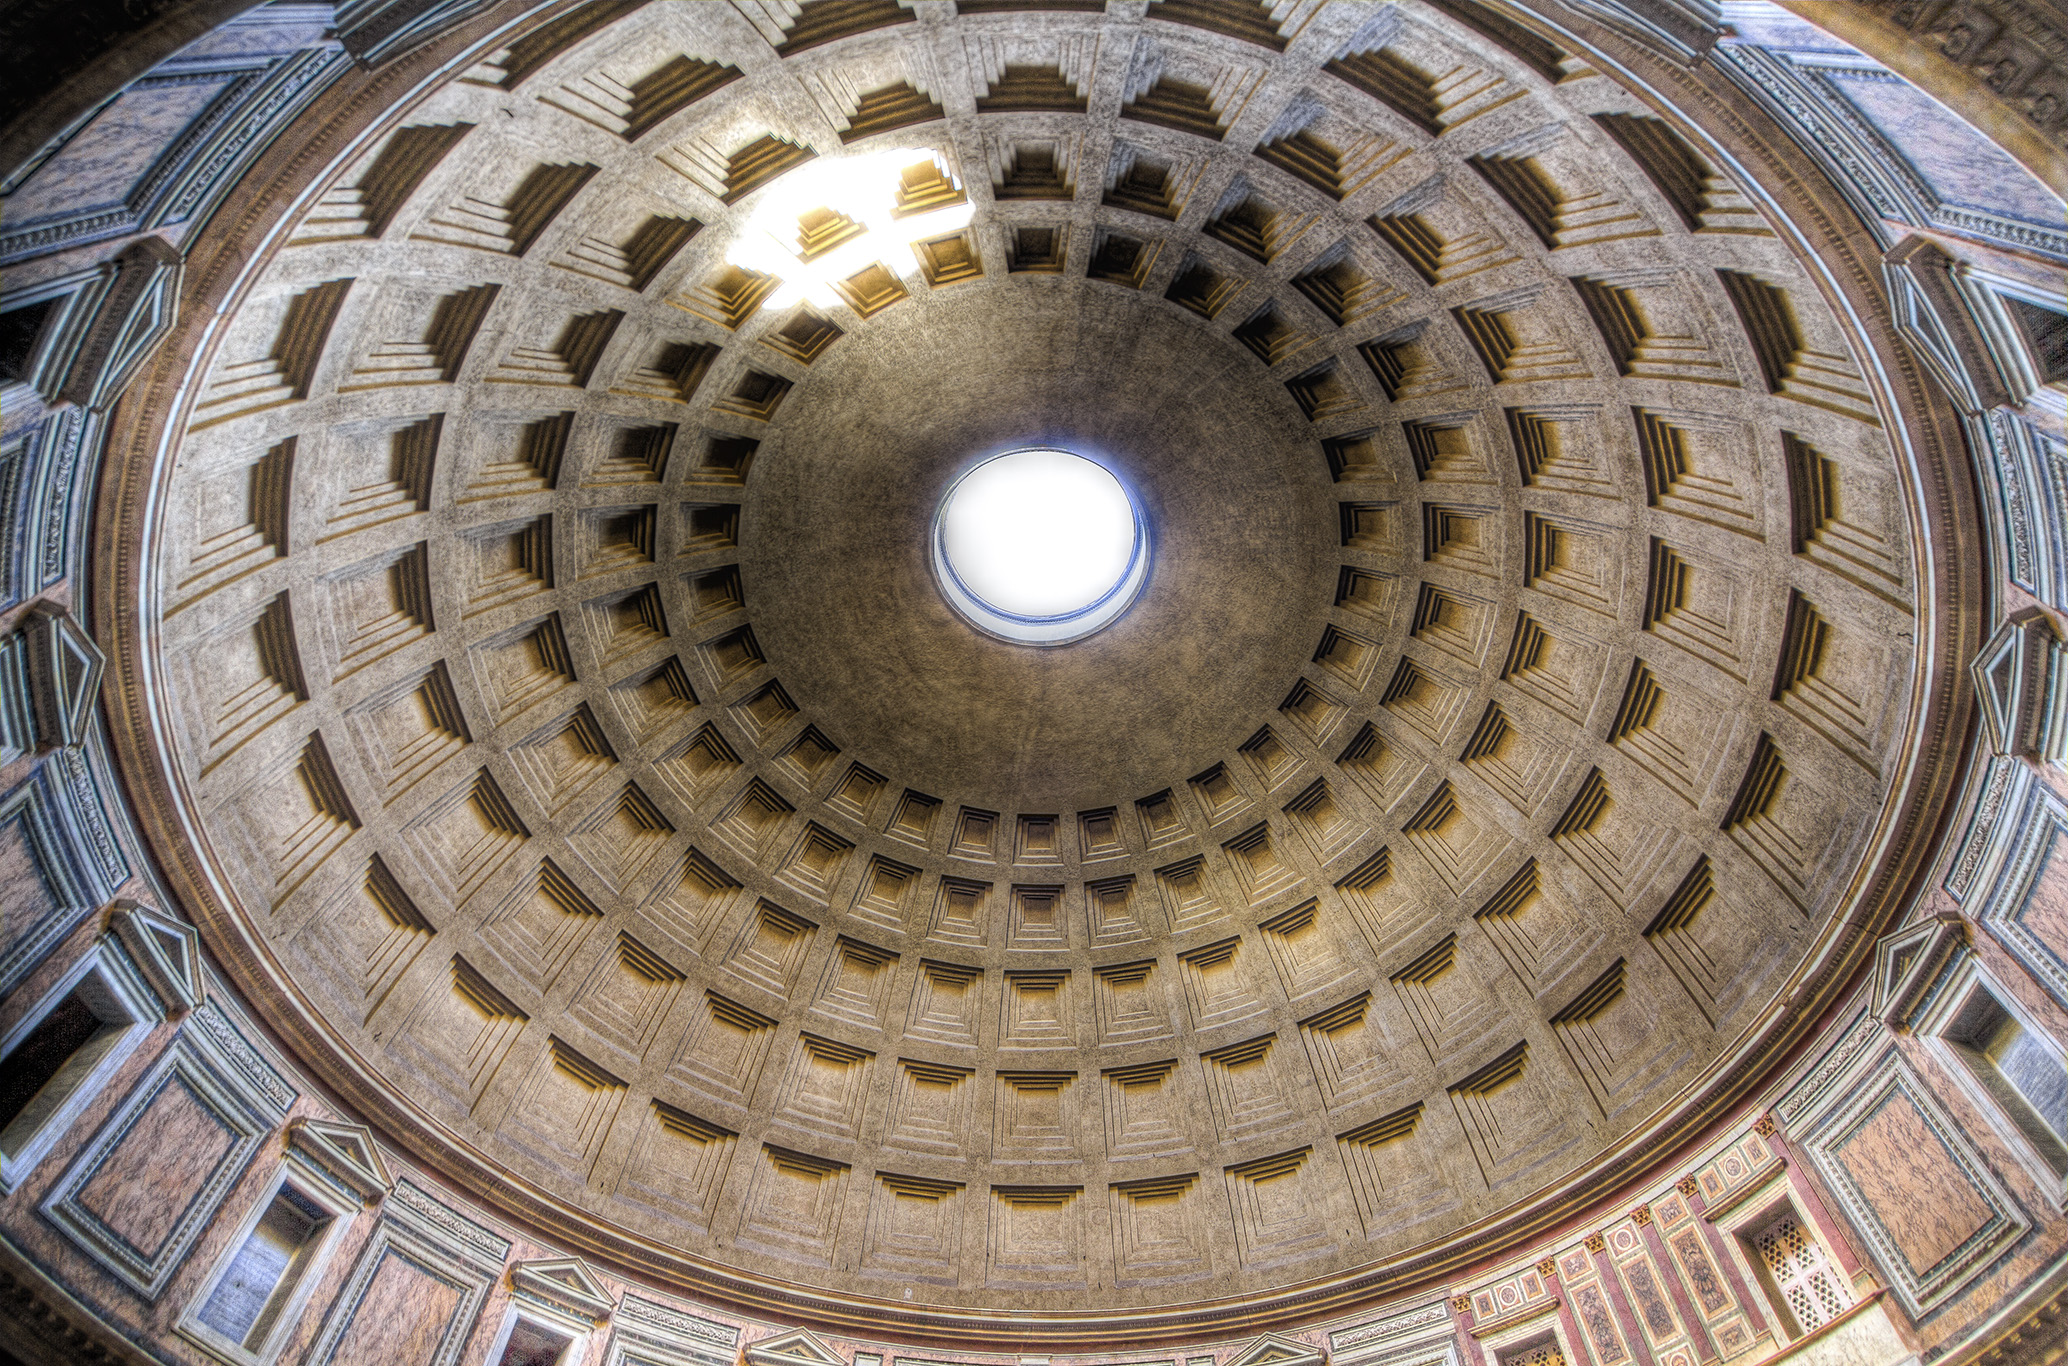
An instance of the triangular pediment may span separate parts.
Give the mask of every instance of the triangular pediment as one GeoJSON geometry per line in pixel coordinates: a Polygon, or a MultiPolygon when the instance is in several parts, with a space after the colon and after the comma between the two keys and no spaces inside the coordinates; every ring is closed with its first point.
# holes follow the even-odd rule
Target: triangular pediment
{"type": "Polygon", "coordinates": [[[1920,1000],[1958,950],[1965,946],[1965,927],[1958,915],[1944,913],[1889,934],[1876,946],[1873,1013],[1887,1025],[1903,1025],[1920,1000]]]}
{"type": "Polygon", "coordinates": [[[104,673],[105,659],[95,642],[68,612],[46,604],[37,606],[26,614],[21,628],[27,639],[33,668],[32,683],[39,744],[45,748],[71,748],[83,742],[104,673]]]}
{"type": "Polygon", "coordinates": [[[1972,667],[1977,693],[1992,748],[2000,753],[2010,752],[2013,741],[2019,689],[2019,658],[2022,633],[2015,622],[2005,621],[1978,654],[1972,667]]]}
{"type": "Polygon", "coordinates": [[[1274,1334],[1267,1334],[1257,1338],[1227,1363],[1227,1366],[1325,1366],[1326,1356],[1321,1350],[1294,1339],[1274,1334]]]}
{"type": "Polygon", "coordinates": [[[104,411],[114,403],[143,364],[168,336],[176,320],[183,261],[177,249],[159,237],[146,237],[135,242],[115,259],[115,278],[91,325],[90,332],[65,378],[61,396],[90,410],[104,411]]]}
{"type": "Polygon", "coordinates": [[[322,1171],[332,1182],[355,1193],[363,1203],[373,1203],[393,1188],[394,1180],[368,1129],[353,1123],[305,1118],[291,1124],[288,1131],[289,1149],[322,1171]]]}
{"type": "Polygon", "coordinates": [[[509,1269],[512,1287],[521,1294],[593,1327],[609,1317],[615,1305],[607,1288],[579,1257],[516,1263],[509,1269]]]}
{"type": "Polygon", "coordinates": [[[2059,682],[2054,678],[2053,658],[2060,646],[2049,620],[2035,609],[2004,621],[1977,654],[1970,666],[1988,742],[1996,754],[2054,757],[2062,738],[2048,733],[2061,728],[2059,682]]]}
{"type": "Polygon", "coordinates": [[[162,1010],[168,1015],[194,1008],[205,998],[198,930],[153,908],[129,901],[119,902],[110,916],[110,927],[159,999],[162,1010]]]}
{"type": "Polygon", "coordinates": [[[78,744],[82,739],[105,665],[104,658],[95,644],[68,614],[55,620],[52,642],[52,675],[55,697],[61,716],[60,744],[78,744]]]}
{"type": "Polygon", "coordinates": [[[847,1366],[846,1360],[812,1332],[799,1329],[751,1344],[745,1348],[745,1357],[750,1366],[847,1366]]]}

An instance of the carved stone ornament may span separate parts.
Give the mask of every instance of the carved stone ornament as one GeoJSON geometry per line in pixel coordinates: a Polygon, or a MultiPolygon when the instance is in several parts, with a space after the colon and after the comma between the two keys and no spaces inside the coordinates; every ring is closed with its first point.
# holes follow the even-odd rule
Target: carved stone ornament
{"type": "Polygon", "coordinates": [[[375,1144],[371,1131],[359,1124],[302,1117],[288,1125],[286,1137],[289,1154],[311,1168],[328,1183],[357,1197],[364,1206],[376,1203],[392,1189],[395,1182],[375,1144]]]}
{"type": "Polygon", "coordinates": [[[1229,1360],[1226,1366],[1326,1366],[1326,1354],[1295,1339],[1274,1334],[1265,1334],[1255,1339],[1229,1360]]]}
{"type": "Polygon", "coordinates": [[[580,1257],[515,1263],[508,1272],[512,1289],[520,1297],[592,1330],[610,1317],[614,1306],[607,1289],[580,1257]]]}
{"type": "Polygon", "coordinates": [[[200,967],[201,955],[198,931],[192,926],[136,902],[119,901],[110,915],[110,929],[157,995],[167,1015],[193,1009],[204,999],[205,989],[200,967]]]}
{"type": "Polygon", "coordinates": [[[798,1329],[750,1344],[743,1350],[747,1366],[847,1366],[847,1360],[809,1330],[798,1329]]]}
{"type": "Polygon", "coordinates": [[[1876,949],[1873,1014],[1892,1029],[1904,1026],[1927,989],[1940,978],[1945,967],[1956,958],[1967,942],[1965,920],[1949,911],[1886,935],[1876,949]]]}
{"type": "Polygon", "coordinates": [[[636,1294],[626,1293],[620,1301],[612,1319],[612,1344],[623,1344],[630,1360],[636,1348],[636,1360],[652,1361],[655,1366],[736,1366],[740,1359],[736,1347],[740,1329],[636,1294]]]}
{"type": "Polygon", "coordinates": [[[53,604],[39,603],[25,614],[16,630],[0,641],[0,762],[53,750],[76,747],[83,742],[106,664],[99,647],[70,614],[53,604]]]}
{"type": "Polygon", "coordinates": [[[1982,412],[2012,401],[2000,372],[1995,351],[1956,274],[1956,263],[1931,240],[1912,234],[1883,256],[1893,299],[1898,306],[1897,325],[1928,363],[1949,394],[1969,412],[1982,412]]]}
{"type": "Polygon", "coordinates": [[[1989,743],[1994,753],[2061,761],[2068,743],[2068,689],[2063,689],[2062,671],[2056,667],[2062,647],[2046,617],[2035,608],[2006,620],[1984,645],[1971,666],[1989,743]]]}
{"type": "Polygon", "coordinates": [[[147,237],[129,246],[112,264],[113,277],[64,380],[60,397],[98,411],[113,405],[130,380],[171,331],[176,315],[182,261],[178,251],[158,237],[147,237]]]}

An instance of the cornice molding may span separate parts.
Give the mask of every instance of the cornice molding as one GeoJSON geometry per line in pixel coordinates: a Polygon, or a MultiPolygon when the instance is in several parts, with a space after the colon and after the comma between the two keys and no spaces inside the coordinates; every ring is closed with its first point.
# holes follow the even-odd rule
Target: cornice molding
{"type": "Polygon", "coordinates": [[[1915,28],[1899,19],[1905,10],[1871,0],[1776,0],[1780,7],[1843,40],[1911,82],[1978,129],[1986,129],[1996,143],[2058,196],[2068,197],[2068,151],[2061,146],[2062,99],[2041,89],[2030,102],[2000,93],[1999,87],[2033,87],[2033,76],[2068,63],[2068,32],[2057,7],[2014,0],[1966,0],[1969,7],[1987,14],[1999,26],[1995,36],[1976,33],[1961,7],[1909,6],[1915,28]],[[2036,112],[2051,98],[2051,115],[2043,120],[2036,112]],[[1997,76],[1999,63],[2008,63],[2008,77],[1997,76]]]}

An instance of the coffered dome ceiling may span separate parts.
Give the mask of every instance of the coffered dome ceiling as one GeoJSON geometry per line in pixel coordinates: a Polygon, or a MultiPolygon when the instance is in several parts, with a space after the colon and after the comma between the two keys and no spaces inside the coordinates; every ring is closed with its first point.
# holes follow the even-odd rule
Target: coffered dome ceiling
{"type": "Polygon", "coordinates": [[[593,6],[521,25],[420,88],[319,180],[269,243],[193,369],[147,550],[160,622],[142,668],[194,892],[217,944],[329,1077],[429,1163],[588,1250],[723,1297],[930,1327],[1029,1310],[1092,1316],[1233,1300],[1265,1318],[1403,1281],[1531,1230],[1716,1111],[1800,1023],[1886,844],[1919,749],[1917,504],[1851,332],[1726,160],[1584,60],[1480,8],[1454,4],[866,4],[593,6]],[[1034,441],[1106,458],[1143,500],[1157,555],[1143,599],[1108,631],[1053,651],[1006,646],[965,625],[931,580],[926,541],[940,491],[973,457],[1034,441]],[[869,228],[829,201],[797,216],[788,281],[743,267],[765,204],[806,204],[839,159],[885,151],[901,218],[869,228]],[[836,250],[852,269],[790,306],[810,261],[836,250]]]}

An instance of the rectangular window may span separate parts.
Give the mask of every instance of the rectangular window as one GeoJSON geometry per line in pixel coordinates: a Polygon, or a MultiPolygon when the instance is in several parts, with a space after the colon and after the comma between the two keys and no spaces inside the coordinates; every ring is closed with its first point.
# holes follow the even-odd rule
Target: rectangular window
{"type": "Polygon", "coordinates": [[[1565,1366],[1565,1359],[1561,1346],[1555,1336],[1547,1336],[1539,1340],[1500,1351],[1496,1357],[1501,1366],[1565,1366]]]}
{"type": "Polygon", "coordinates": [[[1852,1297],[1845,1279],[1799,1214],[1789,1205],[1785,1205],[1741,1236],[1776,1308],[1793,1324],[1796,1337],[1825,1325],[1851,1305],[1852,1297]]]}
{"type": "Polygon", "coordinates": [[[11,1128],[72,1059],[76,1057],[106,1028],[76,989],[61,1000],[7,1057],[5,1074],[0,1076],[0,1134],[11,1128]]]}
{"type": "Polygon", "coordinates": [[[2004,301],[2023,331],[2042,383],[2053,384],[2068,380],[2068,316],[2058,309],[2045,307],[2021,299],[2005,296],[2004,301]]]}
{"type": "Polygon", "coordinates": [[[2068,1067],[2047,1040],[2021,1023],[1986,988],[1973,991],[1942,1035],[1992,1098],[2059,1175],[2068,1173],[2068,1067]]]}
{"type": "Polygon", "coordinates": [[[53,313],[62,313],[59,299],[45,300],[0,312],[0,384],[33,383],[39,342],[43,341],[47,322],[53,313]]]}
{"type": "Polygon", "coordinates": [[[19,1026],[0,1054],[0,1191],[12,1189],[45,1155],[79,1108],[149,1030],[146,1008],[114,980],[97,959],[90,958],[69,988],[62,986],[19,1026]]]}
{"type": "Polygon", "coordinates": [[[309,1267],[333,1216],[293,1188],[283,1184],[275,1193],[197,1315],[199,1323],[255,1354],[261,1348],[309,1267]]]}
{"type": "Polygon", "coordinates": [[[573,1336],[527,1318],[517,1316],[512,1324],[501,1355],[496,1358],[497,1366],[560,1366],[571,1355],[568,1349],[573,1345],[573,1336]]]}
{"type": "Polygon", "coordinates": [[[286,1346],[342,1237],[362,1207],[352,1196],[333,1187],[290,1140],[290,1148],[269,1190],[249,1209],[236,1233],[181,1314],[176,1330],[218,1359],[247,1366],[272,1366],[286,1346]]]}

